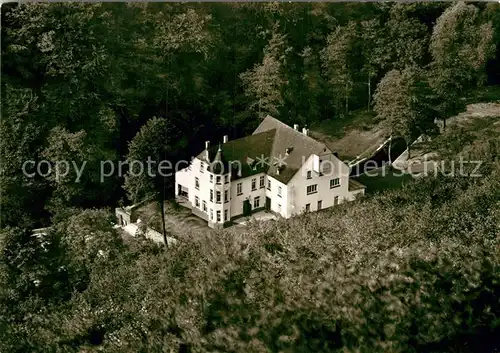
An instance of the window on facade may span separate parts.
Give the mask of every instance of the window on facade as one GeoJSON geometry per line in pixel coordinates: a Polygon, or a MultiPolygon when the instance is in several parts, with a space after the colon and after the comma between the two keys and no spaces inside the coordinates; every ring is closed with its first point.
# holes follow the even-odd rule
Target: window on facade
{"type": "Polygon", "coordinates": [[[321,210],[322,208],[322,201],[321,200],[317,202],[317,210],[321,210]]]}
{"type": "Polygon", "coordinates": [[[260,197],[255,197],[254,200],[254,208],[256,208],[260,207],[260,197]]]}
{"type": "Polygon", "coordinates": [[[214,175],[210,174],[210,183],[213,183],[213,176],[214,175]]]}
{"type": "Polygon", "coordinates": [[[216,184],[221,184],[221,176],[217,176],[216,179],[216,184]]]}
{"type": "Polygon", "coordinates": [[[305,209],[306,212],[309,212],[310,210],[310,204],[306,204],[305,209]]]}
{"type": "Polygon", "coordinates": [[[213,202],[213,198],[214,194],[213,190],[210,190],[210,202],[213,202]]]}
{"type": "Polygon", "coordinates": [[[307,171],[307,179],[312,179],[312,172],[311,171],[307,171]]]}
{"type": "Polygon", "coordinates": [[[260,176],[260,188],[264,188],[265,184],[265,180],[264,176],[260,176]]]}
{"type": "Polygon", "coordinates": [[[220,191],[216,191],[216,203],[221,203],[221,193],[220,191]]]}
{"type": "Polygon", "coordinates": [[[279,204],[277,205],[278,209],[278,212],[281,212],[281,204],[279,204]]]}
{"type": "Polygon", "coordinates": [[[256,178],[253,178],[251,182],[251,187],[252,191],[256,190],[256,178]]]}
{"type": "Polygon", "coordinates": [[[228,221],[228,210],[224,210],[224,221],[228,221]]]}
{"type": "Polygon", "coordinates": [[[207,206],[206,201],[203,200],[202,203],[204,213],[205,212],[207,212],[207,206]]]}
{"type": "Polygon", "coordinates": [[[224,193],[224,203],[227,203],[229,200],[228,190],[225,190],[224,193]]]}
{"type": "Polygon", "coordinates": [[[203,173],[204,173],[204,163],[202,162],[200,162],[200,172],[203,173]]]}
{"type": "Polygon", "coordinates": [[[214,210],[210,209],[210,220],[213,220],[213,211],[214,210]]]}
{"type": "Polygon", "coordinates": [[[267,190],[271,190],[271,182],[272,181],[268,180],[267,185],[267,190]]]}
{"type": "Polygon", "coordinates": [[[282,195],[282,187],[280,186],[278,186],[278,189],[277,196],[281,197],[282,195]]]}
{"type": "Polygon", "coordinates": [[[330,188],[334,188],[340,186],[340,178],[334,178],[336,179],[331,179],[330,182],[330,188]]]}
{"type": "Polygon", "coordinates": [[[317,184],[315,184],[307,186],[307,195],[308,195],[312,194],[317,193],[317,184]]]}
{"type": "Polygon", "coordinates": [[[198,209],[200,206],[200,201],[198,196],[195,196],[195,205],[198,209]]]}
{"type": "Polygon", "coordinates": [[[216,216],[217,218],[216,217],[217,222],[220,222],[221,220],[221,211],[219,210],[217,211],[216,212],[216,216]]]}
{"type": "Polygon", "coordinates": [[[225,182],[226,184],[229,183],[229,175],[225,175],[224,180],[225,178],[225,182]]]}
{"type": "Polygon", "coordinates": [[[237,186],[237,195],[241,195],[242,193],[242,183],[238,183],[237,186]]]}
{"type": "Polygon", "coordinates": [[[199,178],[197,177],[195,177],[195,188],[199,190],[199,178]]]}

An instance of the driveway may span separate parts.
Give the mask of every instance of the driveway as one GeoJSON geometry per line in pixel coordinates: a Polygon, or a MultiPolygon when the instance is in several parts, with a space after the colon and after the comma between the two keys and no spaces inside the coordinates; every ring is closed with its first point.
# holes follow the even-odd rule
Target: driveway
{"type": "Polygon", "coordinates": [[[278,218],[273,213],[266,211],[260,211],[255,213],[248,217],[242,217],[234,221],[237,225],[244,226],[250,221],[250,219],[257,221],[262,221],[275,220],[278,218]]]}
{"type": "MultiPolygon", "coordinates": [[[[165,202],[165,224],[167,232],[173,237],[182,241],[188,241],[194,237],[200,237],[214,234],[214,230],[208,227],[207,222],[191,213],[191,209],[185,207],[181,205],[175,207],[169,202],[165,202]]],[[[162,229],[160,211],[156,202],[152,202],[140,208],[137,212],[142,222],[146,222],[150,227],[160,232],[161,233],[162,229]]]]}

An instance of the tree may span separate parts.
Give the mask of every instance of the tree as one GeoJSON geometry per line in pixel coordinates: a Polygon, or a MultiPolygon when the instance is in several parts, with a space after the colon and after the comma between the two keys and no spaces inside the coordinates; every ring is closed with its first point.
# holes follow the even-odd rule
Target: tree
{"type": "Polygon", "coordinates": [[[337,114],[340,114],[339,108],[341,96],[344,100],[344,111],[347,115],[349,111],[349,99],[354,82],[350,66],[354,55],[353,48],[356,37],[355,22],[350,22],[345,26],[338,26],[335,31],[327,37],[327,46],[321,51],[322,62],[332,93],[335,98],[337,107],[337,114]]]}
{"type": "Polygon", "coordinates": [[[168,247],[166,227],[165,224],[165,205],[167,189],[171,190],[173,174],[171,168],[174,163],[168,158],[173,155],[172,151],[175,139],[174,128],[168,120],[161,118],[153,117],[145,124],[130,143],[127,159],[129,166],[129,170],[125,178],[124,188],[127,192],[130,200],[136,202],[146,199],[152,198],[159,204],[161,213],[162,225],[162,230],[165,246],[168,247]],[[169,163],[170,167],[169,171],[165,173],[165,163],[169,163]]]}
{"type": "Polygon", "coordinates": [[[462,92],[473,85],[482,84],[485,78],[485,73],[484,69],[487,61],[492,55],[495,49],[493,42],[493,29],[491,23],[484,23],[476,5],[459,2],[446,9],[438,19],[432,33],[430,44],[430,50],[433,61],[431,65],[432,71],[430,83],[438,98],[442,102],[438,107],[444,127],[446,126],[446,119],[458,113],[463,107],[459,99],[462,92]]]}
{"type": "Polygon", "coordinates": [[[387,73],[378,85],[374,98],[375,105],[374,109],[380,119],[382,119],[384,128],[391,139],[389,143],[391,146],[392,137],[396,136],[400,136],[404,138],[408,147],[408,158],[410,158],[410,144],[419,134],[431,132],[433,128],[433,111],[429,104],[431,99],[429,89],[424,80],[425,76],[419,68],[407,68],[402,71],[392,70],[387,73]]]}
{"type": "Polygon", "coordinates": [[[50,191],[46,182],[37,172],[34,163],[38,161],[39,153],[39,147],[43,142],[43,126],[38,119],[40,107],[39,97],[30,89],[19,89],[7,84],[2,87],[2,116],[0,124],[0,227],[13,226],[29,227],[35,225],[41,226],[44,216],[43,205],[49,195],[50,191]]]}
{"type": "Polygon", "coordinates": [[[279,117],[279,111],[284,102],[282,93],[283,87],[286,83],[283,77],[283,68],[286,62],[285,58],[288,51],[286,40],[286,35],[279,33],[278,26],[275,26],[268,43],[263,50],[264,56],[261,63],[255,65],[252,69],[241,74],[240,77],[246,89],[245,94],[252,99],[250,105],[250,109],[257,111],[261,119],[270,114],[279,117]]]}

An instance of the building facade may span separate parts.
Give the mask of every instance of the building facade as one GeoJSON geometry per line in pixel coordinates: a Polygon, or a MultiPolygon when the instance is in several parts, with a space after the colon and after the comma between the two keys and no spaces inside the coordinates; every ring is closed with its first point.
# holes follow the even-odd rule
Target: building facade
{"type": "Polygon", "coordinates": [[[175,196],[187,199],[194,213],[207,221],[209,226],[215,228],[222,227],[238,217],[248,216],[255,212],[266,209],[286,218],[304,212],[310,212],[334,206],[343,202],[354,200],[357,195],[364,194],[365,186],[349,178],[349,167],[344,163],[324,144],[310,137],[306,128],[300,131],[297,125],[292,128],[268,115],[251,136],[229,141],[226,136],[221,144],[212,147],[207,140],[204,150],[187,167],[175,173],[175,196]]]}

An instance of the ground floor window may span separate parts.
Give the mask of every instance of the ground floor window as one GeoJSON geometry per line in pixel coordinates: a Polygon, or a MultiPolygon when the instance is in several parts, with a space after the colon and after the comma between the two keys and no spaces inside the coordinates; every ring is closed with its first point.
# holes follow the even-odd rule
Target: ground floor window
{"type": "Polygon", "coordinates": [[[224,221],[228,221],[228,210],[224,210],[224,221]]]}
{"type": "Polygon", "coordinates": [[[213,211],[214,210],[210,209],[210,220],[213,220],[213,211]]]}
{"type": "Polygon", "coordinates": [[[221,220],[221,211],[219,210],[217,211],[216,212],[216,216],[217,218],[216,217],[217,222],[220,222],[221,220]]]}
{"type": "Polygon", "coordinates": [[[207,206],[206,201],[202,201],[203,209],[204,212],[207,212],[207,206]]]}
{"type": "Polygon", "coordinates": [[[305,209],[306,212],[309,212],[310,210],[310,204],[306,204],[305,209]]]}
{"type": "Polygon", "coordinates": [[[256,208],[260,207],[260,196],[259,198],[258,196],[254,198],[254,208],[256,208]]]}
{"type": "Polygon", "coordinates": [[[317,210],[321,210],[322,208],[322,200],[321,200],[317,202],[317,210]]]}

